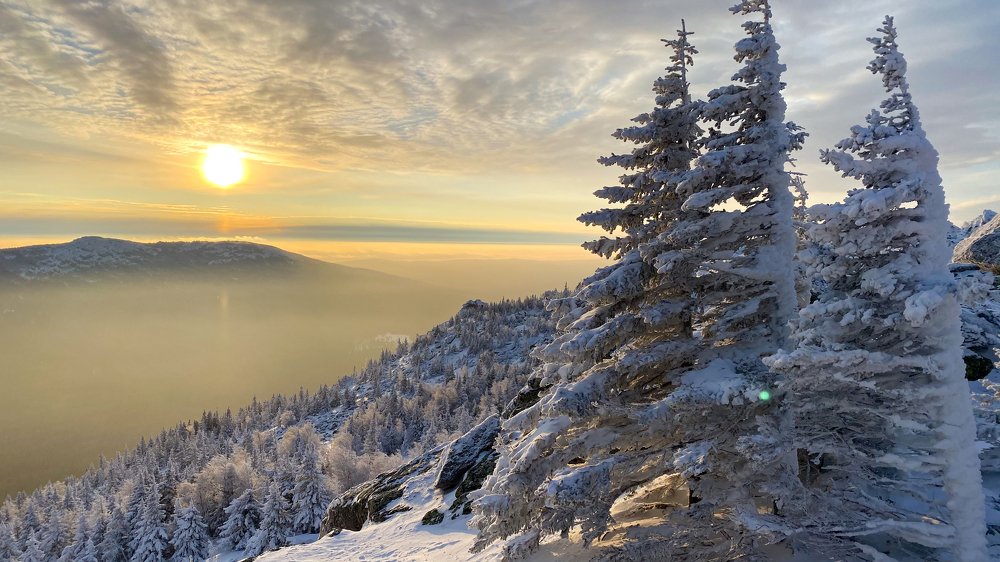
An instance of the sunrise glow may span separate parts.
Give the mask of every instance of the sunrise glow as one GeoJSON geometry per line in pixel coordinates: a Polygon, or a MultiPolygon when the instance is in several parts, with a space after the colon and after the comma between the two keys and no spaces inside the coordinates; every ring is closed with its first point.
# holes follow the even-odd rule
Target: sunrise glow
{"type": "Polygon", "coordinates": [[[207,147],[202,164],[202,172],[207,181],[221,188],[227,188],[241,181],[245,175],[245,170],[243,162],[243,154],[231,145],[218,144],[207,147]]]}

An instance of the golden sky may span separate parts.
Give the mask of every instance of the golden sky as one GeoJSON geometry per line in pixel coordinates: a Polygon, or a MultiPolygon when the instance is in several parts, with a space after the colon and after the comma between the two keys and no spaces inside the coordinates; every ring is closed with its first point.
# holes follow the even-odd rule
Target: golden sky
{"type": "MultiPolygon", "coordinates": [[[[609,133],[652,105],[651,83],[668,61],[659,39],[671,35],[683,16],[701,53],[691,76],[696,94],[727,83],[738,66],[732,59],[732,43],[741,37],[740,18],[728,14],[729,0],[618,1],[586,0],[505,2],[354,0],[318,2],[304,0],[158,1],[0,0],[0,246],[67,240],[86,234],[145,240],[238,237],[259,240],[329,259],[360,257],[524,257],[547,260],[584,258],[578,243],[598,234],[575,222],[575,216],[600,204],[590,193],[615,180],[616,172],[597,165],[597,156],[624,149],[609,133]],[[215,143],[231,144],[248,155],[246,180],[225,190],[203,180],[198,166],[205,147],[215,143]]],[[[790,0],[775,6],[775,26],[787,71],[789,116],[812,134],[798,160],[814,202],[835,200],[852,185],[818,163],[817,151],[836,142],[880,100],[879,82],[864,69],[872,54],[866,41],[886,12],[894,11],[915,97],[932,141],[942,154],[942,173],[956,223],[1000,202],[994,179],[1000,170],[1000,110],[997,105],[1000,3],[989,0],[930,1],[846,0],[835,4],[790,0]]]]}

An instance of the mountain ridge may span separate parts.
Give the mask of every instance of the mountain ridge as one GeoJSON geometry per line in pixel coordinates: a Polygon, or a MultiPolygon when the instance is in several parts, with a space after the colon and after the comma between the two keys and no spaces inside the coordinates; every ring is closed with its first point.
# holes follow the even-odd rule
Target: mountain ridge
{"type": "Polygon", "coordinates": [[[84,236],[65,243],[34,245],[0,249],[0,281],[8,281],[20,284],[42,281],[69,281],[74,279],[91,282],[99,280],[151,276],[164,271],[213,273],[235,275],[251,273],[322,273],[346,276],[368,276],[386,281],[394,280],[422,284],[427,283],[400,276],[364,268],[328,262],[285,250],[276,246],[246,241],[162,241],[145,243],[122,239],[97,236],[84,236]]]}

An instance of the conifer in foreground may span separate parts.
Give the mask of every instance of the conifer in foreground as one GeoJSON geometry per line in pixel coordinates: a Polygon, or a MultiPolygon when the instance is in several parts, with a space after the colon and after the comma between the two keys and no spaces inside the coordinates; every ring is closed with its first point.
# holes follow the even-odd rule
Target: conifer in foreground
{"type": "Polygon", "coordinates": [[[586,244],[587,249],[618,261],[587,279],[573,297],[553,303],[564,333],[543,350],[542,384],[555,385],[539,403],[505,422],[501,456],[477,503],[474,523],[482,530],[476,549],[498,538],[516,535],[506,546],[507,557],[516,558],[534,549],[543,535],[563,533],[578,525],[587,544],[609,527],[611,505],[623,494],[664,477],[678,476],[695,500],[656,547],[665,556],[693,541],[710,543],[696,559],[719,559],[758,550],[756,530],[764,528],[757,504],[771,505],[788,496],[795,483],[791,451],[781,446],[782,416],[776,404],[765,399],[775,380],[760,361],[785,341],[785,325],[797,309],[792,261],[795,245],[787,164],[805,136],[784,120],[781,73],[767,2],[746,1],[732,11],[764,17],[744,24],[749,37],[736,44],[737,58],[745,67],[733,77],[739,83],[712,91],[707,102],[691,102],[686,75],[690,49],[684,29],[670,45],[675,49],[668,75],[656,82],[657,109],[636,119],[641,125],[617,131],[616,136],[639,145],[630,154],[602,159],[603,163],[626,168],[620,185],[599,190],[597,195],[621,206],[582,215],[581,220],[623,235],[586,244]],[[698,116],[714,126],[702,140],[698,116]]]}
{"type": "Polygon", "coordinates": [[[795,441],[800,450],[802,479],[807,483],[811,502],[803,520],[808,539],[877,557],[888,555],[904,559],[986,561],[983,493],[968,386],[965,380],[959,314],[949,263],[947,207],[937,168],[939,157],[924,132],[905,77],[906,63],[898,49],[892,17],[887,17],[873,43],[876,56],[868,68],[880,77],[889,97],[833,149],[822,151],[822,159],[842,174],[861,183],[842,203],[815,206],[802,261],[827,287],[818,301],[802,309],[794,325],[794,349],[768,359],[774,369],[787,375],[786,391],[795,421],[795,441]]]}

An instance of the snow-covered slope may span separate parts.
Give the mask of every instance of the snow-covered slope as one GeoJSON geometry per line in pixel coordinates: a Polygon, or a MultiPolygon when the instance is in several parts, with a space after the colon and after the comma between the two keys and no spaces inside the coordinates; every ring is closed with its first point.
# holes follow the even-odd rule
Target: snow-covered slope
{"type": "MultiPolygon", "coordinates": [[[[973,229],[970,234],[955,246],[953,257],[954,261],[980,264],[995,269],[1000,267],[1000,216],[987,210],[979,219],[990,217],[988,221],[973,229]]],[[[975,225],[975,220],[971,227],[975,225]]]]}
{"type": "MultiPolygon", "coordinates": [[[[164,497],[187,497],[193,487],[209,484],[220,469],[245,475],[263,490],[288,464],[281,451],[285,437],[299,431],[325,441],[325,453],[345,444],[349,450],[336,459],[350,458],[361,470],[373,459],[392,460],[399,464],[401,450],[409,447],[407,459],[420,458],[426,451],[444,450],[436,445],[464,432],[479,421],[495,414],[517,391],[534,366],[529,356],[531,348],[550,340],[555,327],[541,297],[499,302],[469,301],[453,318],[372,362],[355,374],[317,392],[254,402],[237,412],[205,413],[202,418],[171,428],[135,449],[94,467],[81,477],[47,485],[26,496],[0,504],[0,562],[4,559],[5,529],[13,531],[20,546],[31,532],[39,537],[52,535],[51,553],[102,530],[112,508],[120,514],[141,480],[154,480],[164,497]],[[56,537],[47,522],[55,520],[66,522],[56,537]],[[91,526],[78,534],[80,520],[91,526]],[[90,498],[85,505],[73,498],[90,498]],[[254,454],[246,455],[249,442],[254,454]]],[[[221,562],[239,560],[245,557],[224,547],[217,539],[210,560],[221,562]]],[[[199,507],[207,519],[227,504],[208,498],[199,507]]],[[[326,471],[329,486],[340,492],[338,476],[326,471]]],[[[435,494],[424,489],[424,502],[434,501],[435,494]]],[[[317,537],[290,537],[293,543],[317,537]]],[[[343,469],[324,460],[329,470],[343,469]]]]}
{"type": "MultiPolygon", "coordinates": [[[[315,562],[336,560],[449,561],[475,561],[496,559],[499,555],[498,547],[479,553],[470,552],[477,531],[468,527],[470,515],[463,510],[467,493],[478,487],[495,458],[492,446],[499,427],[497,417],[490,417],[454,441],[433,450],[397,469],[349,491],[333,502],[324,525],[328,536],[314,543],[293,546],[258,557],[259,562],[315,562]],[[336,523],[352,526],[351,516],[360,508],[363,514],[369,509],[377,509],[372,515],[383,522],[367,524],[357,530],[329,529],[336,523]]],[[[579,560],[589,557],[578,542],[567,541],[549,541],[530,561],[579,560]]]]}
{"type": "MultiPolygon", "coordinates": [[[[470,552],[479,530],[469,527],[470,516],[460,509],[469,492],[479,486],[481,475],[473,468],[468,468],[459,487],[441,485],[441,475],[447,472],[450,452],[469,438],[473,431],[444,447],[438,448],[405,465],[352,489],[333,502],[324,525],[324,536],[313,543],[296,545],[263,555],[259,562],[299,562],[383,560],[401,561],[489,561],[502,559],[500,542],[479,553],[470,552]]],[[[612,560],[661,560],[656,554],[658,528],[670,499],[657,496],[645,503],[641,493],[620,502],[615,512],[616,523],[609,532],[585,550],[579,537],[571,534],[568,540],[549,538],[527,560],[534,562],[589,560],[603,555],[612,560]],[[621,542],[626,535],[633,540],[621,542]]],[[[1000,553],[1000,370],[994,369],[988,377],[970,382],[976,411],[987,498],[987,519],[994,553],[1000,553]]],[[[981,354],[992,362],[996,361],[996,349],[1000,348],[1000,291],[987,292],[981,284],[962,309],[967,352],[981,354]]],[[[954,270],[961,283],[970,286],[977,279],[992,280],[988,275],[980,278],[976,267],[958,265],[954,270]]],[[[828,560],[822,556],[799,553],[797,559],[790,552],[774,550],[772,560],[801,561],[828,560]]],[[[481,458],[492,459],[493,449],[485,449],[481,458]]],[[[519,398],[531,395],[527,386],[519,398]]]]}

